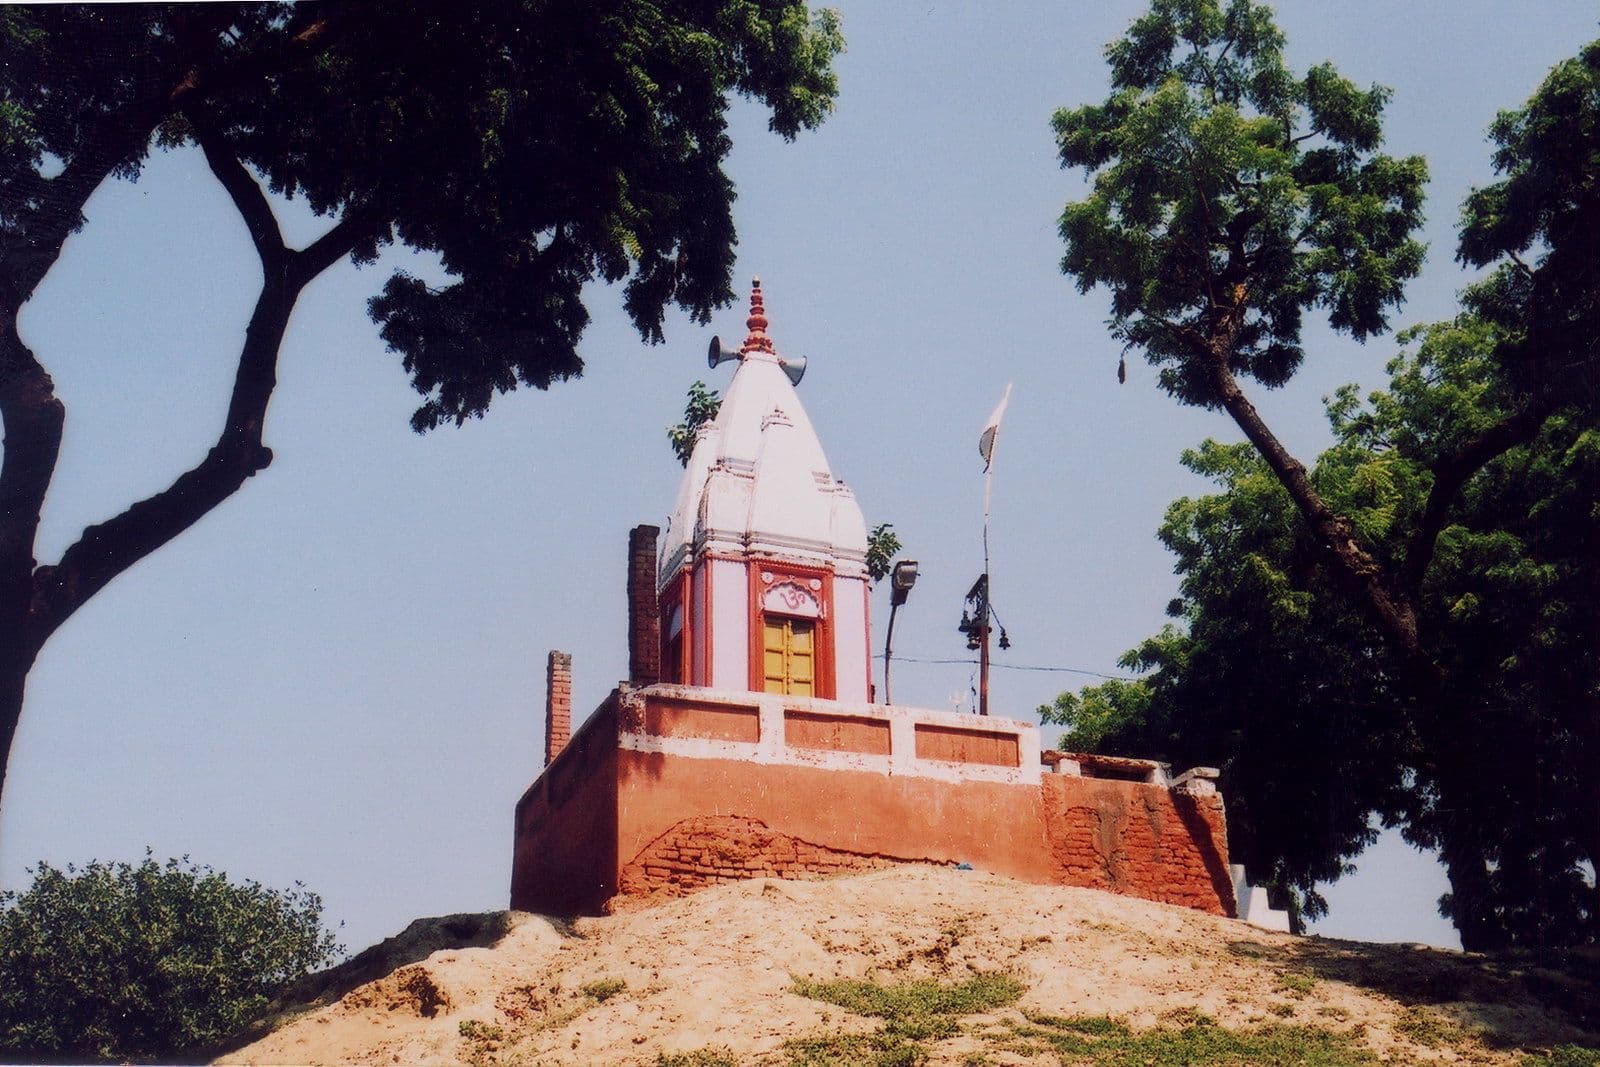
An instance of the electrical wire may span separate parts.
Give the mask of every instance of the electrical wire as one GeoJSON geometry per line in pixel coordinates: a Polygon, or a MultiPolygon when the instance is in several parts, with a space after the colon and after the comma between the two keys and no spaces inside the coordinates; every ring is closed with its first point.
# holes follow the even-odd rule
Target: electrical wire
{"type": "MultiPolygon", "coordinates": [[[[1085,669],[1065,666],[1023,665],[998,662],[991,660],[991,669],[1053,673],[1068,673],[1095,677],[1110,680],[1133,681],[1138,680],[1132,676],[1111,674],[1085,669]]],[[[977,663],[975,659],[917,657],[898,654],[894,656],[895,662],[902,662],[926,664],[962,664],[973,665],[977,663]]],[[[884,659],[883,654],[877,654],[874,658],[880,660],[884,659]]]]}

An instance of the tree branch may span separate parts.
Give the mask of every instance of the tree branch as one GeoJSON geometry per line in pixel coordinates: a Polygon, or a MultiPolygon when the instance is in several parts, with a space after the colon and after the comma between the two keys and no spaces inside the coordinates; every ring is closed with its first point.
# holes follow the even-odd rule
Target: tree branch
{"type": "Polygon", "coordinates": [[[276,384],[276,362],[290,316],[305,285],[348,252],[373,225],[370,215],[355,210],[303,252],[284,248],[264,194],[239,161],[205,137],[206,159],[246,220],[263,266],[262,290],[246,330],[224,427],[217,441],[200,463],[178,477],[170,486],[103,523],[90,526],[53,567],[40,567],[33,574],[33,626],[40,644],[90,598],[123,571],[182,533],[241,487],[244,481],[269,465],[273,456],[262,440],[267,409],[276,384]]]}
{"type": "Polygon", "coordinates": [[[90,196],[118,167],[141,156],[163,112],[158,100],[151,98],[136,107],[105,120],[100,131],[85,136],[85,148],[68,159],[61,173],[44,183],[40,206],[30,214],[24,237],[9,243],[0,262],[0,275],[4,283],[3,303],[7,314],[14,314],[29,298],[60,255],[64,243],[82,225],[82,208],[90,196]]]}
{"type": "Polygon", "coordinates": [[[10,662],[30,662],[43,641],[29,630],[28,613],[32,598],[31,575],[35,564],[34,549],[43,502],[58,462],[64,421],[64,406],[54,392],[52,379],[17,334],[13,316],[0,338],[0,419],[5,432],[0,468],[0,657],[10,662]]]}
{"type": "Polygon", "coordinates": [[[1359,594],[1372,619],[1393,640],[1403,655],[1406,669],[1421,678],[1438,675],[1437,667],[1421,645],[1414,606],[1407,596],[1394,594],[1384,583],[1381,565],[1358,542],[1351,521],[1333,511],[1313,486],[1304,465],[1294,458],[1276,437],[1243,392],[1227,363],[1233,339],[1232,335],[1212,338],[1205,358],[1218,399],[1279,480],[1310,527],[1337,574],[1359,594]]]}
{"type": "Polygon", "coordinates": [[[307,247],[294,254],[294,270],[297,277],[303,278],[302,284],[308,283],[326,269],[352,252],[358,243],[371,237],[374,231],[385,225],[378,212],[367,205],[347,205],[338,223],[307,247]]]}
{"type": "Polygon", "coordinates": [[[282,258],[287,249],[269,202],[257,182],[234,154],[223,146],[221,137],[205,118],[191,110],[185,112],[193,128],[194,139],[201,149],[212,172],[227,193],[244,222],[264,269],[270,269],[271,261],[282,258]]]}
{"type": "MultiPolygon", "coordinates": [[[[323,3],[297,6],[292,13],[287,42],[282,48],[258,51],[237,62],[220,69],[195,65],[171,89],[167,96],[169,107],[184,111],[198,101],[213,98],[251,79],[315,55],[337,43],[341,32],[350,24],[349,14],[353,10],[361,11],[363,5],[330,1],[323,3]]],[[[227,24],[218,27],[217,32],[225,32],[232,19],[232,12],[226,12],[227,24]]]]}
{"type": "Polygon", "coordinates": [[[1522,275],[1531,281],[1536,280],[1535,272],[1528,265],[1513,249],[1506,249],[1505,254],[1511,261],[1522,275]]]}
{"type": "Polygon", "coordinates": [[[1489,462],[1514,447],[1533,440],[1555,406],[1549,395],[1542,393],[1530,399],[1524,407],[1483,432],[1454,452],[1432,463],[1434,480],[1418,526],[1408,541],[1399,574],[1399,587],[1412,599],[1417,594],[1435,553],[1438,537],[1447,523],[1449,512],[1464,484],[1489,462]]]}
{"type": "Polygon", "coordinates": [[[173,111],[186,111],[203,101],[263,75],[288,55],[289,62],[301,62],[332,46],[351,22],[351,5],[333,2],[306,7],[307,15],[295,14],[304,24],[295,27],[285,49],[261,52],[220,68],[207,62],[208,36],[226,31],[234,15],[227,7],[199,8],[201,21],[186,35],[186,49],[193,59],[182,77],[163,86],[146,85],[133,105],[105,114],[97,127],[77,138],[83,149],[69,157],[61,173],[44,183],[41,207],[31,215],[26,238],[8,243],[0,255],[0,299],[9,313],[24,304],[57,260],[66,239],[80,227],[84,203],[117,168],[142,156],[156,127],[173,111]]]}

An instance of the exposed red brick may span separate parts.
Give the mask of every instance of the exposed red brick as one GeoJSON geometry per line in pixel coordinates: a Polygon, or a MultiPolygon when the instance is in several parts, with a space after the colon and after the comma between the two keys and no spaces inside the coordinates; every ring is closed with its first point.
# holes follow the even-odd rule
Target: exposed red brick
{"type": "Polygon", "coordinates": [[[660,611],[657,599],[656,578],[658,527],[651,525],[640,525],[630,530],[627,581],[629,640],[629,681],[636,686],[651,685],[661,680],[660,611]]]}
{"type": "Polygon", "coordinates": [[[847,852],[799,840],[774,831],[758,820],[733,816],[708,816],[682,820],[667,830],[622,869],[619,880],[620,898],[610,906],[625,908],[667,897],[680,896],[713,885],[759,877],[808,878],[871,870],[895,865],[895,858],[847,852]]]}
{"type": "Polygon", "coordinates": [[[1043,781],[1046,838],[1061,884],[1101,889],[1225,915],[1234,914],[1222,799],[1219,795],[1199,796],[1141,783],[1048,774],[1043,781]]]}
{"type": "Polygon", "coordinates": [[[567,744],[571,734],[571,657],[569,653],[553,650],[548,654],[547,669],[546,732],[545,765],[549,765],[567,744]]]}

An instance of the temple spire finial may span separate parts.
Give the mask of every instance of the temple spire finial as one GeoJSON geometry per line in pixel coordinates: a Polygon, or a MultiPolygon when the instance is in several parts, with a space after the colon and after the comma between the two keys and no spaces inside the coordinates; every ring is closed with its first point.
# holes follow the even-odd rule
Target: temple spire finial
{"type": "Polygon", "coordinates": [[[770,354],[775,354],[775,348],[766,331],[769,321],[766,316],[760,279],[757,277],[752,280],[752,289],[750,301],[750,314],[746,321],[749,332],[741,347],[741,353],[760,351],[770,354]]]}

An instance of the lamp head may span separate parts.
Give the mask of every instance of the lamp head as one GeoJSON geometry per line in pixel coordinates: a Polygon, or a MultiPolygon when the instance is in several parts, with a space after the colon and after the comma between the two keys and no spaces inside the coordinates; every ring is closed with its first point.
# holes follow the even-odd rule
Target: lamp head
{"type": "Polygon", "coordinates": [[[899,606],[905,602],[918,577],[918,562],[914,560],[900,560],[894,566],[891,573],[891,606],[899,606]]]}

